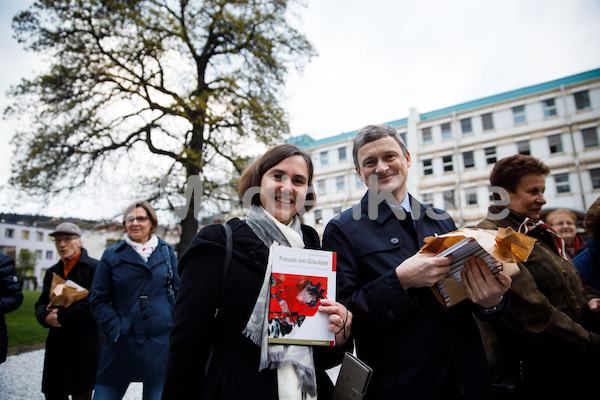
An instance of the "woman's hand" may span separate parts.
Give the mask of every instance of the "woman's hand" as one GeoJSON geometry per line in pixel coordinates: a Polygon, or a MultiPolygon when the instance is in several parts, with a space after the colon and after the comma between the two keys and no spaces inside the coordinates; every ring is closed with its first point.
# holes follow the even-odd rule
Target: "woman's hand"
{"type": "Polygon", "coordinates": [[[465,263],[465,270],[461,272],[464,287],[468,298],[473,302],[484,308],[491,308],[498,305],[503,301],[503,297],[510,287],[512,282],[511,278],[501,273],[498,274],[498,279],[496,279],[483,260],[470,257],[465,263]]]}
{"type": "Polygon", "coordinates": [[[588,305],[591,311],[596,313],[600,313],[600,298],[592,298],[588,303],[588,305]]]}
{"type": "Polygon", "coordinates": [[[335,346],[338,347],[344,345],[348,339],[350,334],[350,329],[352,322],[352,314],[343,304],[327,299],[321,299],[318,311],[329,314],[329,324],[328,328],[330,331],[335,333],[335,346]]]}

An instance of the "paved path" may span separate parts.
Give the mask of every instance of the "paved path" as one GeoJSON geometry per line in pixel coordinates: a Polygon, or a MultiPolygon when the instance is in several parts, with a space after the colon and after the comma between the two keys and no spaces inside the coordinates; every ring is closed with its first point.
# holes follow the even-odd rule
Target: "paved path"
{"type": "MultiPolygon", "coordinates": [[[[44,396],[41,390],[41,385],[44,355],[45,349],[23,353],[8,357],[6,361],[0,365],[0,400],[44,400],[44,396]]],[[[142,398],[142,383],[132,383],[124,396],[124,400],[138,400],[142,398]]]]}

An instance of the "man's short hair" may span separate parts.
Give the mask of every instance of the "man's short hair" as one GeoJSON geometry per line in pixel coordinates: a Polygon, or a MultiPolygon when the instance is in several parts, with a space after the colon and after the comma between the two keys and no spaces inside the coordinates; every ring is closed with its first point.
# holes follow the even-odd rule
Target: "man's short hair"
{"type": "Polygon", "coordinates": [[[361,169],[358,162],[358,151],[362,146],[386,136],[394,138],[399,144],[404,155],[407,156],[408,152],[407,148],[401,136],[393,126],[389,125],[367,125],[359,130],[359,132],[355,135],[353,143],[353,157],[354,163],[357,169],[361,169]]]}

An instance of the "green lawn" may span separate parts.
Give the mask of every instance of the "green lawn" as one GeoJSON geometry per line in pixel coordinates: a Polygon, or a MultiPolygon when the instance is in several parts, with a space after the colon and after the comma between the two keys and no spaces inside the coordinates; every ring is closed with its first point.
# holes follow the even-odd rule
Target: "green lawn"
{"type": "Polygon", "coordinates": [[[48,333],[48,329],[41,326],[37,321],[34,314],[34,306],[40,295],[41,291],[23,290],[24,299],[22,305],[16,310],[5,315],[8,333],[8,348],[39,344],[45,342],[48,333]]]}

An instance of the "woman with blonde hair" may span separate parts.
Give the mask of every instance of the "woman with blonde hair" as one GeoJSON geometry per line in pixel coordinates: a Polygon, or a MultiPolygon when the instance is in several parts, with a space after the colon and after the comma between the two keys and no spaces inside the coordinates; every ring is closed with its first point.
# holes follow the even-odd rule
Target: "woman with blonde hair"
{"type": "Polygon", "coordinates": [[[172,246],[156,236],[158,221],[155,211],[147,201],[136,201],[126,208],[123,217],[124,239],[112,247],[105,250],[97,268],[91,291],[91,311],[106,336],[98,370],[94,395],[94,400],[110,400],[122,398],[131,382],[143,382],[143,400],[155,400],[161,397],[168,345],[168,336],[171,329],[175,294],[179,285],[179,277],[177,271],[177,260],[172,246]]]}

